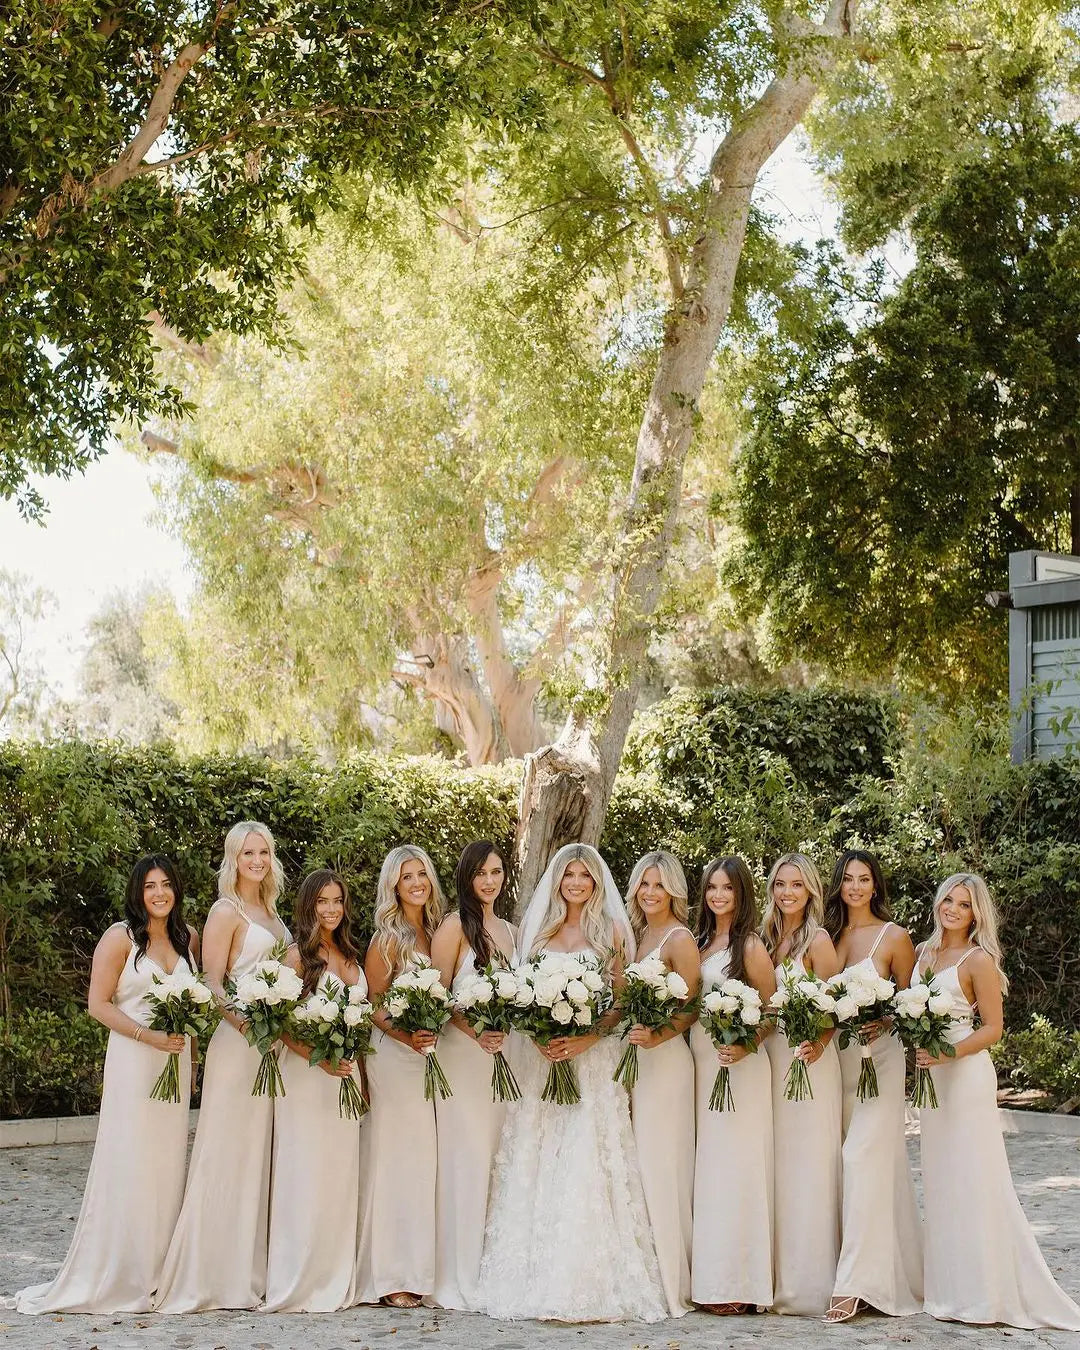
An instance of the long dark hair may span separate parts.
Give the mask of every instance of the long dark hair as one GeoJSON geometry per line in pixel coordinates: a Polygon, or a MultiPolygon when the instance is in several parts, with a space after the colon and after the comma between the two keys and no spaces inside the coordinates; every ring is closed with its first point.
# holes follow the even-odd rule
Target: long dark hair
{"type": "Polygon", "coordinates": [[[728,977],[746,981],[745,955],[747,940],[757,932],[759,919],[752,875],[745,861],[736,854],[710,860],[702,873],[696,940],[700,951],[712,944],[716,930],[716,917],[706,902],[706,895],[710,881],[716,871],[722,870],[732,884],[736,896],[735,907],[729,932],[729,956],[728,977]]]}
{"type": "Polygon", "coordinates": [[[320,923],[316,910],[316,903],[323,888],[330,884],[337,884],[341,890],[343,906],[342,920],[333,935],[334,944],[343,957],[359,965],[360,955],[352,929],[352,914],[348,887],[342,876],[330,869],[317,869],[305,877],[299,887],[294,907],[294,925],[296,933],[296,943],[300,957],[304,997],[311,995],[328,964],[320,952],[320,923]]]}
{"type": "Polygon", "coordinates": [[[860,849],[848,849],[840,855],[834,868],[825,901],[823,925],[833,942],[837,941],[847,919],[846,907],[841,894],[845,870],[851,862],[859,862],[868,867],[871,872],[874,888],[870,904],[871,914],[883,921],[890,921],[892,916],[888,901],[887,888],[880,862],[874,853],[860,849]]]}
{"type": "Polygon", "coordinates": [[[164,872],[173,891],[175,902],[166,919],[166,932],[173,950],[194,969],[194,963],[190,954],[190,934],[183,912],[183,888],[173,863],[166,855],[145,855],[137,861],[129,876],[125,897],[125,919],[136,949],[134,966],[147,951],[150,935],[149,929],[150,917],[145,904],[143,892],[146,879],[151,871],[160,870],[164,872]]]}
{"type": "Polygon", "coordinates": [[[502,864],[504,871],[503,889],[499,898],[505,894],[509,873],[507,861],[501,849],[489,839],[471,842],[462,852],[456,868],[454,882],[463,933],[473,952],[476,966],[480,970],[491,961],[494,953],[491,940],[484,927],[483,905],[475,893],[473,882],[489,856],[494,853],[502,864]]]}

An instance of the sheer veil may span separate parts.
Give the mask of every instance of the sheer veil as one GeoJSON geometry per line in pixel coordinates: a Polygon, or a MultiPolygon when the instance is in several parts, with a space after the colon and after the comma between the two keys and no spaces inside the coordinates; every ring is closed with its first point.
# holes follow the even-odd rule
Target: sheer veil
{"type": "Polygon", "coordinates": [[[519,962],[527,962],[532,947],[545,925],[554,893],[567,866],[574,861],[583,861],[587,856],[603,877],[605,912],[612,924],[614,933],[622,937],[628,960],[633,960],[636,943],[621,895],[609,868],[595,848],[584,844],[569,844],[559,849],[551,860],[529,902],[521,921],[517,949],[519,962]]]}

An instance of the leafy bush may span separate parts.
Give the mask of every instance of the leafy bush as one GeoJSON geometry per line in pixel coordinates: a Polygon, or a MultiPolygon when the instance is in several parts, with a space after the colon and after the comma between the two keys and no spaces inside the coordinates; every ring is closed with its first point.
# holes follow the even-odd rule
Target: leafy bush
{"type": "Polygon", "coordinates": [[[1056,1027],[1042,1015],[1035,1015],[1027,1028],[1007,1033],[991,1053],[1001,1078],[1006,1078],[1017,1089],[1037,1089],[1047,1093],[1050,1107],[1080,1101],[1080,1031],[1066,1031],[1056,1027]]]}
{"type": "Polygon", "coordinates": [[[98,1109],[105,1047],[108,1032],[81,1008],[72,1007],[60,1012],[44,1008],[22,1008],[0,1026],[0,1116],[43,1116],[92,1113],[98,1109]]]}

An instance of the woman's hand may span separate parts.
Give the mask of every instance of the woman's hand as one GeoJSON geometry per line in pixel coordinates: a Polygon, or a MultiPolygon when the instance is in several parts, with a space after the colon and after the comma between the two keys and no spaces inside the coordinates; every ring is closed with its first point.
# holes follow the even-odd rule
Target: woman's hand
{"type": "Polygon", "coordinates": [[[950,1062],[953,1057],[944,1055],[936,1057],[930,1055],[928,1051],[920,1049],[916,1051],[915,1062],[917,1068],[922,1069],[927,1069],[935,1067],[940,1067],[950,1062]]]}
{"type": "Polygon", "coordinates": [[[319,1061],[319,1067],[330,1076],[339,1079],[344,1079],[351,1075],[353,1067],[353,1061],[349,1060],[342,1060],[336,1068],[332,1067],[328,1061],[319,1061]]]}
{"type": "Polygon", "coordinates": [[[547,1046],[540,1046],[541,1053],[552,1062],[569,1060],[578,1056],[595,1044],[600,1038],[595,1034],[578,1036],[554,1038],[547,1046]]]}
{"type": "Polygon", "coordinates": [[[488,1055],[493,1055],[501,1050],[506,1038],[505,1033],[490,1030],[483,1033],[476,1038],[479,1045],[488,1055]]]}
{"type": "Polygon", "coordinates": [[[824,1052],[824,1044],[820,1041],[802,1042],[795,1053],[795,1058],[801,1059],[808,1066],[817,1062],[824,1052]]]}
{"type": "Polygon", "coordinates": [[[140,1042],[149,1045],[158,1050],[171,1054],[179,1054],[186,1048],[186,1037],[180,1034],[171,1034],[161,1031],[146,1030],[140,1038],[140,1042]]]}
{"type": "Polygon", "coordinates": [[[659,1032],[646,1028],[639,1024],[634,1024],[628,1034],[627,1039],[630,1043],[646,1049],[654,1048],[662,1044],[664,1039],[659,1032]]]}
{"type": "Polygon", "coordinates": [[[720,1063],[728,1066],[736,1064],[745,1058],[749,1052],[746,1047],[733,1045],[717,1048],[717,1056],[720,1063]]]}
{"type": "Polygon", "coordinates": [[[436,1034],[429,1031],[421,1030],[412,1033],[408,1038],[408,1042],[413,1050],[421,1054],[427,1053],[428,1049],[433,1049],[437,1041],[436,1034]]]}
{"type": "Polygon", "coordinates": [[[864,1024],[859,1033],[861,1041],[866,1044],[872,1044],[882,1035],[888,1031],[889,1025],[887,1019],[880,1019],[876,1021],[864,1024]]]}

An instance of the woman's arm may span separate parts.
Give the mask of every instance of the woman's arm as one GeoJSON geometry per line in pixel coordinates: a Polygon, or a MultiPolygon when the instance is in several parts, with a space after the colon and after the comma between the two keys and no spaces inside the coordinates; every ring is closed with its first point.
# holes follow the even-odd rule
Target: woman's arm
{"type": "MultiPolygon", "coordinates": [[[[756,989],[761,998],[762,1006],[766,1008],[777,986],[775,969],[763,942],[756,934],[751,934],[746,941],[744,952],[745,981],[756,989]]],[[[724,1047],[724,1057],[729,1064],[736,1064],[752,1052],[746,1048],[737,1046],[724,1047]]],[[[757,1039],[758,1047],[773,1032],[773,1024],[764,1016],[758,1028],[757,1039]]]]}
{"type": "Polygon", "coordinates": [[[962,989],[969,1002],[977,1004],[981,1026],[956,1044],[954,1056],[930,1057],[924,1050],[916,1053],[916,1065],[921,1068],[947,1065],[951,1060],[972,1056],[996,1044],[1001,1038],[1003,1030],[1003,998],[999,976],[992,959],[986,952],[978,948],[966,961],[959,974],[962,989]]]}
{"type": "Polygon", "coordinates": [[[121,1011],[112,1001],[131,949],[132,943],[124,925],[118,924],[109,928],[96,945],[93,958],[87,1005],[90,1015],[109,1030],[136,1040],[155,1049],[169,1053],[180,1053],[185,1047],[185,1036],[150,1030],[121,1011]]]}
{"type": "Polygon", "coordinates": [[[900,928],[891,936],[889,944],[889,974],[898,990],[908,988],[915,968],[916,956],[912,940],[906,929],[900,928]]]}
{"type": "MultiPolygon", "coordinates": [[[[804,961],[808,969],[820,979],[827,980],[839,972],[840,966],[836,951],[831,939],[824,930],[819,930],[812,939],[806,951],[804,961]]],[[[796,1055],[809,1065],[815,1063],[836,1034],[836,1027],[829,1027],[815,1042],[803,1042],[796,1051],[796,1055]]]]}
{"type": "Polygon", "coordinates": [[[224,982],[228,973],[234,938],[244,920],[229,903],[219,901],[212,906],[203,933],[203,955],[205,979],[226,1019],[237,1030],[243,1031],[245,1021],[228,1006],[228,997],[224,988],[224,982]]]}
{"type": "MultiPolygon", "coordinates": [[[[696,943],[690,933],[685,931],[673,934],[668,940],[665,949],[666,962],[670,970],[680,975],[688,987],[687,1004],[693,1003],[701,987],[701,959],[696,943]]],[[[628,1034],[628,1041],[644,1048],[653,1048],[684,1033],[693,1022],[696,1015],[694,1011],[676,1013],[669,1026],[657,1031],[640,1026],[633,1027],[628,1034]]]]}
{"type": "MultiPolygon", "coordinates": [[[[393,973],[377,946],[376,941],[372,939],[365,958],[365,974],[368,985],[369,997],[373,1003],[386,993],[392,983],[393,973]]],[[[410,1034],[393,1027],[385,1007],[377,1007],[373,1017],[374,1023],[388,1036],[422,1054],[426,1046],[435,1044],[437,1039],[432,1032],[420,1031],[410,1034]]]]}

